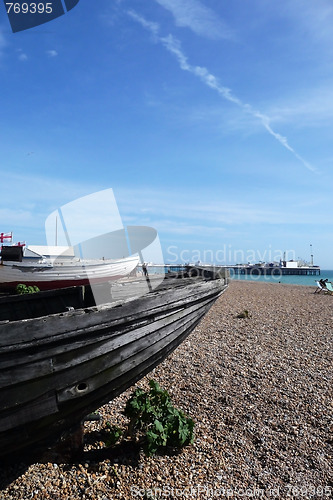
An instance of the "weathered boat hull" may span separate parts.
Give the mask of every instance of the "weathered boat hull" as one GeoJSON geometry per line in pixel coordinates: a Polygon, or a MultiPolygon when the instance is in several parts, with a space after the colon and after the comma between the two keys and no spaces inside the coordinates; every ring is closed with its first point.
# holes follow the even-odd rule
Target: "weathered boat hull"
{"type": "Polygon", "coordinates": [[[208,280],[196,279],[192,280],[167,280],[166,287],[139,298],[117,302],[97,308],[91,307],[30,319],[9,322],[0,324],[0,459],[26,452],[39,446],[44,447],[56,440],[62,432],[76,424],[89,413],[117,396],[150,371],[175,349],[194,328],[227,286],[224,279],[208,280]]]}

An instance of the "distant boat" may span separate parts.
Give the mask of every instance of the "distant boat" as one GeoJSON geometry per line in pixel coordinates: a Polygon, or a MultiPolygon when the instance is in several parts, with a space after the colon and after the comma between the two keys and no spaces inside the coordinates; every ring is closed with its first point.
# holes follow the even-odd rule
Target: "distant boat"
{"type": "Polygon", "coordinates": [[[63,432],[76,426],[88,414],[114,398],[136,382],[168,356],[191,332],[216,300],[228,288],[226,274],[224,278],[213,279],[195,278],[164,280],[155,291],[146,294],[140,293],[140,287],[144,287],[147,278],[142,278],[133,283],[127,280],[114,284],[118,289],[122,287],[133,287],[139,297],[128,298],[95,306],[89,288],[79,287],[0,298],[0,460],[22,457],[53,444],[63,432]]]}
{"type": "Polygon", "coordinates": [[[3,246],[0,254],[1,258],[0,265],[0,289],[13,289],[19,284],[24,284],[28,286],[36,286],[41,290],[48,290],[66,287],[92,284],[119,279],[131,273],[139,263],[139,256],[134,256],[118,259],[85,259],[75,256],[74,247],[66,247],[30,246],[26,247],[18,246],[3,246]]]}

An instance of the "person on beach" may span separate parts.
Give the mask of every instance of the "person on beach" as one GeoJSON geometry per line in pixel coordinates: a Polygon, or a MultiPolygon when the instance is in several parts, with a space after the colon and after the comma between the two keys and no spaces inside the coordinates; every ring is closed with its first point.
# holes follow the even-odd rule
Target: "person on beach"
{"type": "Polygon", "coordinates": [[[147,266],[144,262],[142,265],[142,269],[144,274],[144,276],[148,277],[148,273],[147,266]]]}

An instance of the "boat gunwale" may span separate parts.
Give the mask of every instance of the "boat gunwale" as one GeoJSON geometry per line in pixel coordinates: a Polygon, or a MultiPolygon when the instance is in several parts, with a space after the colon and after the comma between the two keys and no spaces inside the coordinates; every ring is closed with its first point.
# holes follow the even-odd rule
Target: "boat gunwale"
{"type": "MultiPolygon", "coordinates": [[[[183,286],[171,287],[164,289],[156,290],[141,296],[136,296],[125,299],[119,300],[98,306],[83,307],[73,310],[41,316],[36,318],[28,318],[20,320],[7,321],[4,323],[0,324],[0,348],[8,346],[8,342],[7,333],[11,330],[16,330],[18,335],[15,337],[11,331],[12,343],[13,346],[22,344],[22,337],[26,338],[30,329],[34,328],[32,335],[33,340],[39,340],[43,338],[50,338],[49,334],[45,334],[45,323],[58,322],[57,327],[58,332],[53,336],[58,338],[62,335],[70,332],[79,334],[80,328],[78,324],[73,331],[74,322],[81,323],[84,317],[84,325],[81,326],[82,330],[87,331],[89,327],[93,328],[97,325],[102,328],[103,318],[105,318],[106,323],[112,323],[119,322],[120,324],[129,320],[122,313],[125,309],[135,304],[139,305],[139,310],[130,315],[133,321],[147,312],[146,303],[160,302],[166,296],[170,296],[176,289],[181,290],[181,296],[175,301],[171,299],[165,302],[162,308],[169,308],[172,304],[176,305],[179,302],[185,303],[193,300],[187,291],[191,288],[198,297],[206,287],[208,292],[211,288],[214,293],[219,293],[226,285],[222,284],[223,279],[213,280],[203,280],[199,278],[195,278],[201,282],[183,284],[183,286]],[[110,311],[115,313],[111,318],[109,315],[110,311]],[[211,286],[213,282],[216,286],[211,286]],[[219,281],[220,286],[216,285],[219,281]]],[[[150,306],[149,314],[153,314],[153,310],[150,306]]],[[[157,304],[154,306],[160,310],[161,306],[157,304]]]]}

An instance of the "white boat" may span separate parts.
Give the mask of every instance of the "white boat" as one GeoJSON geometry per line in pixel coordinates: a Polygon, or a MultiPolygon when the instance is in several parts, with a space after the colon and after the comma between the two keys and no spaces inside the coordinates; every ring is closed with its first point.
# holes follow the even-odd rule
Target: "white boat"
{"type": "Polygon", "coordinates": [[[30,246],[26,247],[14,246],[3,246],[1,252],[0,275],[0,289],[13,289],[19,284],[24,284],[28,286],[37,286],[41,291],[80,285],[95,284],[122,278],[134,271],[139,262],[139,256],[133,256],[117,259],[83,259],[75,255],[74,247],[48,246],[30,246]]]}
{"type": "MultiPolygon", "coordinates": [[[[20,244],[9,245],[7,241],[13,241],[13,233],[0,233],[0,244],[4,242],[0,254],[0,289],[13,289],[19,284],[30,286],[36,286],[41,290],[50,290],[58,288],[99,284],[120,279],[135,271],[137,265],[151,259],[149,257],[151,251],[162,254],[156,229],[144,226],[124,226],[119,213],[113,190],[109,188],[77,199],[60,207],[49,215],[45,222],[45,233],[47,246],[28,246],[20,244]]],[[[99,286],[93,289],[95,301],[103,303],[109,299],[110,289],[105,287],[106,298],[99,286]]],[[[162,274],[160,280],[164,280],[162,274]]]]}

